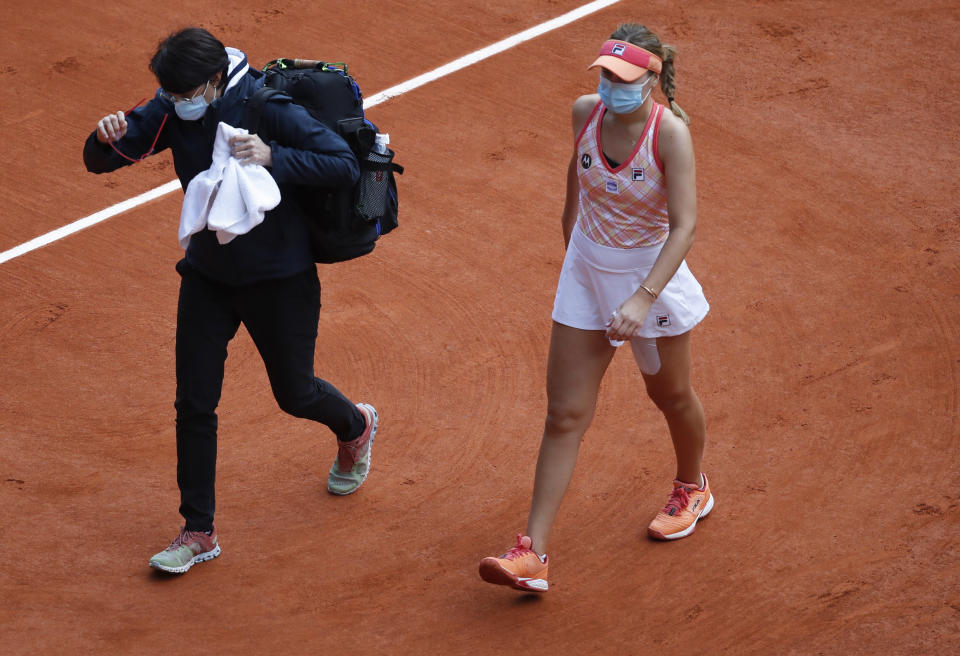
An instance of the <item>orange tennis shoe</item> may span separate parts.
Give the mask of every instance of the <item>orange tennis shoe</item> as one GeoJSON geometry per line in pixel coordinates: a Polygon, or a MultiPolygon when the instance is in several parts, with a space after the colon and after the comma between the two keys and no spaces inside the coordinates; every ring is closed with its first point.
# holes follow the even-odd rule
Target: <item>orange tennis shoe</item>
{"type": "Polygon", "coordinates": [[[648,533],[651,537],[662,540],[671,540],[683,538],[694,532],[697,522],[708,515],[714,507],[714,498],[710,491],[709,485],[706,474],[702,474],[703,484],[699,489],[695,484],[684,483],[678,480],[673,481],[674,488],[664,508],[660,510],[648,528],[648,533]]]}
{"type": "Polygon", "coordinates": [[[484,558],[480,563],[479,570],[480,577],[485,581],[493,584],[510,586],[517,589],[535,592],[545,592],[548,588],[547,575],[548,569],[547,556],[540,557],[532,549],[532,541],[530,537],[517,534],[517,544],[501,556],[484,558]]]}

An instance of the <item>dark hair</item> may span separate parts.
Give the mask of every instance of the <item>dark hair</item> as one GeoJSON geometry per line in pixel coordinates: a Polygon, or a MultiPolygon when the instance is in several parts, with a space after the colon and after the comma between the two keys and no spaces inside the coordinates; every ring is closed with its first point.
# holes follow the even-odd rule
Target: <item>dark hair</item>
{"type": "Polygon", "coordinates": [[[661,43],[659,37],[643,25],[632,23],[621,24],[613,33],[610,38],[631,43],[651,52],[662,59],[662,70],[660,76],[660,86],[668,101],[670,107],[674,114],[681,118],[686,125],[690,123],[689,117],[674,100],[676,93],[675,68],[676,47],[661,43]]]}
{"type": "Polygon", "coordinates": [[[191,27],[169,35],[159,45],[150,62],[150,68],[162,88],[171,93],[184,93],[206,83],[218,73],[222,72],[221,85],[225,84],[229,60],[224,45],[207,31],[201,28],[191,27]]]}

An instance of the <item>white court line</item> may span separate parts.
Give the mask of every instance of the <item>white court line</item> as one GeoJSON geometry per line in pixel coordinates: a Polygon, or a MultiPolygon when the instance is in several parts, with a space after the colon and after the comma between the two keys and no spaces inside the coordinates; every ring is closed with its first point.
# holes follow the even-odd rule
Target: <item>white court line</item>
{"type": "MultiPolygon", "coordinates": [[[[595,0],[574,10],[464,56],[424,74],[375,94],[364,101],[364,109],[369,108],[474,64],[588,15],[617,3],[622,0],[595,0]]],[[[0,264],[37,249],[181,188],[179,180],[174,180],[149,191],[61,227],[6,251],[0,253],[0,264]]]]}

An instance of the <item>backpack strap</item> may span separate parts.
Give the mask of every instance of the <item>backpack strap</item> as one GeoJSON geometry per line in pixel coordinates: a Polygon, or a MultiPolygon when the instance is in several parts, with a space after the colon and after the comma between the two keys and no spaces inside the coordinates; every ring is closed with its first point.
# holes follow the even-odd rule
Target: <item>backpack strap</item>
{"type": "Polygon", "coordinates": [[[265,104],[272,98],[279,95],[287,95],[275,89],[267,86],[263,86],[258,89],[246,99],[246,108],[244,122],[244,127],[252,134],[258,133],[260,122],[265,104]]]}

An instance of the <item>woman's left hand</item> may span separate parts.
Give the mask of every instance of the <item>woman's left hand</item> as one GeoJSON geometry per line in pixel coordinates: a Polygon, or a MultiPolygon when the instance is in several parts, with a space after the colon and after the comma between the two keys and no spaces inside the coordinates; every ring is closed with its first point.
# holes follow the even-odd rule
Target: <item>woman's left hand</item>
{"type": "Polygon", "coordinates": [[[272,152],[270,146],[264,143],[257,134],[248,134],[246,135],[238,135],[231,140],[232,155],[243,164],[258,164],[262,166],[268,167],[272,165],[272,152]]]}
{"type": "Polygon", "coordinates": [[[642,295],[634,294],[623,303],[614,313],[609,323],[606,334],[609,339],[618,341],[630,339],[636,335],[642,326],[652,305],[653,299],[644,291],[642,295]]]}

